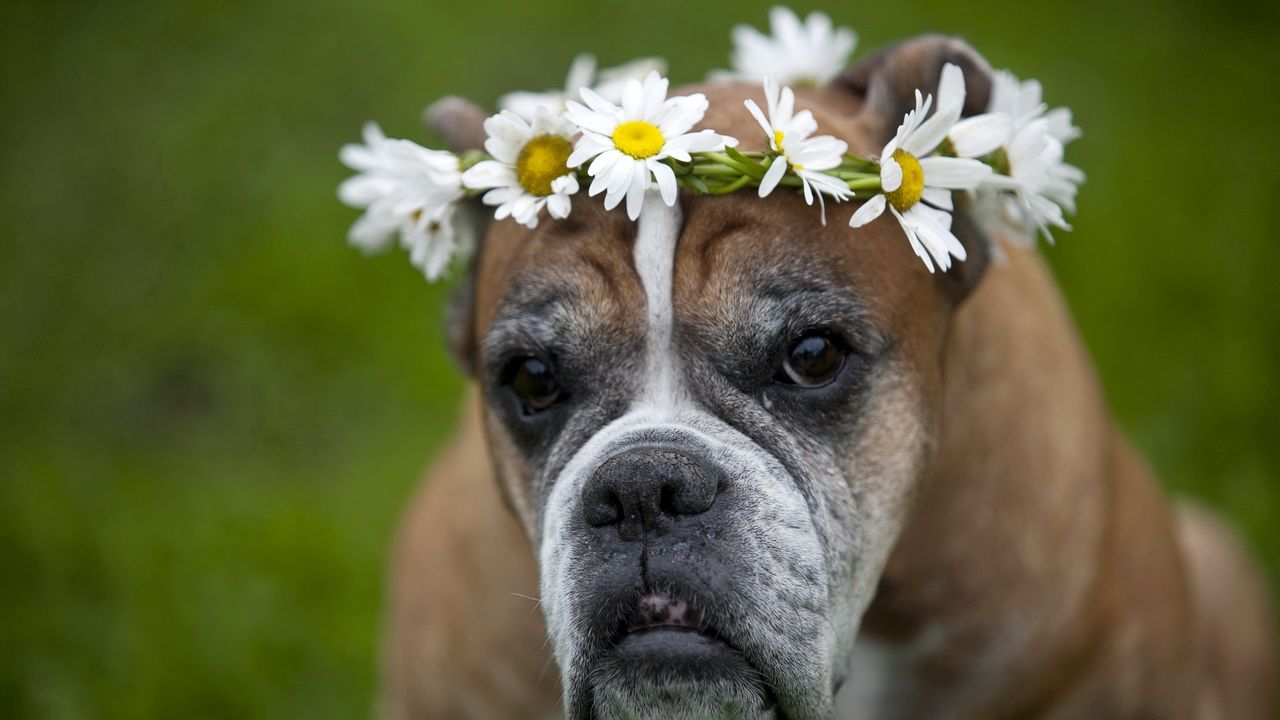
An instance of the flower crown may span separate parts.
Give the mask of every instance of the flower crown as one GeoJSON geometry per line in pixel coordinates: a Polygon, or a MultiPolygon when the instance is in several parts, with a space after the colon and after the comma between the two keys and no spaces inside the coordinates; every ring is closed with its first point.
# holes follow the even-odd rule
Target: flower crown
{"type": "Polygon", "coordinates": [[[359,173],[339,186],[341,201],[366,211],[349,230],[350,243],[369,251],[385,249],[397,232],[413,263],[433,282],[443,274],[452,258],[469,254],[475,240],[458,210],[463,201],[479,195],[498,220],[509,218],[533,229],[543,214],[566,219],[585,184],[588,197],[602,195],[606,210],[625,203],[628,216],[637,220],[645,201],[675,205],[680,187],[707,196],[754,190],[762,199],[782,187],[801,191],[808,205],[817,201],[824,225],[826,201],[864,200],[848,224],[857,229],[889,210],[930,272],[967,257],[963,246],[951,232],[952,190],[975,192],[977,204],[1033,238],[1037,228],[1051,241],[1050,226],[1069,230],[1063,210],[1074,213],[1074,199],[1084,173],[1063,161],[1065,145],[1080,135],[1067,108],[1048,109],[1037,81],[1021,81],[1007,71],[995,72],[988,112],[962,119],[965,91],[964,74],[954,63],[943,66],[936,98],[915,91],[915,104],[877,158],[863,158],[849,152],[846,142],[829,135],[815,135],[817,124],[810,110],[796,109],[791,83],[826,84],[843,70],[856,43],[854,32],[815,12],[802,21],[788,8],[771,10],[772,36],[742,25],[733,30],[732,70],[712,73],[711,79],[763,81],[766,108],[749,99],[743,102],[769,142],[766,152],[738,152],[738,139],[711,130],[691,131],[709,108],[704,94],[670,97],[662,60],[646,59],[596,73],[594,59],[584,54],[573,62],[564,91],[510,93],[499,100],[501,111],[484,121],[484,150],[460,153],[428,149],[407,140],[386,138],[374,122],[364,126],[364,144],[343,146],[340,160],[359,173]]]}

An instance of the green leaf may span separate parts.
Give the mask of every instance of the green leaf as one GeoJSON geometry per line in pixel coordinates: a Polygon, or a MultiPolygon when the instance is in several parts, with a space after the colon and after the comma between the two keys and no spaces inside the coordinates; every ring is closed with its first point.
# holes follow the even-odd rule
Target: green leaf
{"type": "Polygon", "coordinates": [[[765,170],[763,166],[747,157],[735,149],[730,147],[725,147],[725,154],[736,162],[740,163],[744,171],[752,177],[756,179],[764,178],[765,170]]]}

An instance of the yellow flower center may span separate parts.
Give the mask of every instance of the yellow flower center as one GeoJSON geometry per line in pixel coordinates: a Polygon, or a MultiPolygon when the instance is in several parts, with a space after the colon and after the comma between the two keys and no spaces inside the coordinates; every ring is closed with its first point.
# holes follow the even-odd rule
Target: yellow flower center
{"type": "Polygon", "coordinates": [[[613,133],[612,138],[615,145],[620,151],[636,159],[643,159],[654,156],[660,152],[665,142],[660,130],[652,124],[644,121],[634,120],[620,123],[613,133]]]}
{"type": "Polygon", "coordinates": [[[774,130],[774,142],[776,151],[783,155],[794,170],[804,170],[803,165],[794,163],[790,157],[786,153],[783,148],[783,143],[785,135],[782,131],[774,130]]]}
{"type": "Polygon", "coordinates": [[[569,171],[566,162],[573,149],[569,141],[558,135],[547,134],[533,138],[519,152],[515,165],[517,179],[522,188],[532,195],[545,196],[552,194],[551,182],[569,171]]]}
{"type": "Polygon", "coordinates": [[[896,190],[886,193],[886,197],[889,203],[899,212],[905,212],[917,203],[921,198],[924,187],[924,174],[920,164],[916,157],[901,149],[896,149],[892,155],[893,159],[900,165],[902,173],[902,182],[896,190]]]}

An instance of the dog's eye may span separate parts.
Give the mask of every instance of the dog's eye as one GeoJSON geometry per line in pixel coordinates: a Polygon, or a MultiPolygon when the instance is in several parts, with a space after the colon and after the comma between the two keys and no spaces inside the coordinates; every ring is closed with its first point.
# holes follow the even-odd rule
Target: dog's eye
{"type": "Polygon", "coordinates": [[[830,382],[843,367],[846,355],[832,338],[821,334],[808,334],[795,341],[788,350],[781,369],[775,377],[776,381],[804,386],[819,386],[830,382]]]}
{"type": "Polygon", "coordinates": [[[526,412],[530,414],[544,410],[552,406],[562,398],[563,392],[551,369],[542,359],[535,356],[514,359],[508,366],[506,381],[521,401],[526,412]]]}

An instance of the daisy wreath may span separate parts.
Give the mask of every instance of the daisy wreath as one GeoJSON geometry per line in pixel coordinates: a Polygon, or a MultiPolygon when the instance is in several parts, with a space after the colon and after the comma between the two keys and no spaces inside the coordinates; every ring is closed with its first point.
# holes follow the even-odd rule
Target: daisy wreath
{"type": "Polygon", "coordinates": [[[479,198],[499,220],[508,218],[534,229],[544,214],[558,220],[570,216],[576,195],[599,196],[610,211],[624,203],[629,218],[637,220],[645,201],[675,205],[680,188],[710,196],[753,190],[762,198],[784,188],[799,191],[809,205],[817,204],[824,225],[826,202],[865,201],[849,221],[857,229],[889,210],[929,271],[946,270],[967,252],[951,231],[954,190],[974,193],[977,206],[1030,235],[1039,230],[1051,241],[1050,226],[1070,230],[1063,212],[1072,212],[1083,173],[1063,160],[1065,145],[1081,135],[1066,108],[1048,109],[1037,81],[1021,81],[1007,71],[996,72],[987,113],[961,119],[965,95],[963,71],[952,63],[943,66],[936,98],[915,91],[915,104],[877,158],[863,158],[849,152],[847,143],[829,135],[815,135],[818,126],[810,110],[796,108],[792,85],[826,83],[845,66],[857,40],[852,30],[834,27],[827,16],[816,12],[803,21],[787,8],[771,10],[771,36],[742,25],[735,29],[731,71],[712,72],[712,78],[762,82],[767,105],[762,109],[750,98],[743,103],[766,137],[767,151],[738,152],[738,140],[711,130],[692,131],[709,107],[704,94],[670,97],[661,59],[645,59],[597,72],[591,55],[576,58],[563,91],[509,93],[500,100],[501,111],[484,122],[485,150],[457,154],[385,137],[376,124],[366,124],[363,144],[344,146],[339,159],[358,174],[339,185],[340,200],[365,212],[350,229],[349,242],[369,252],[387,248],[394,235],[431,282],[443,276],[453,258],[468,255],[473,244],[470,225],[458,210],[467,199],[479,198]]]}

